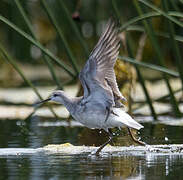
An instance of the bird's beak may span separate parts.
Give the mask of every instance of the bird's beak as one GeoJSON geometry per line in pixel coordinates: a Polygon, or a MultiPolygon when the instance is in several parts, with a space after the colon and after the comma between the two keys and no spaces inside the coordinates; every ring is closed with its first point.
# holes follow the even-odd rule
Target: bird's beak
{"type": "Polygon", "coordinates": [[[34,106],[38,105],[51,100],[51,98],[50,98],[43,100],[32,105],[34,106]]]}

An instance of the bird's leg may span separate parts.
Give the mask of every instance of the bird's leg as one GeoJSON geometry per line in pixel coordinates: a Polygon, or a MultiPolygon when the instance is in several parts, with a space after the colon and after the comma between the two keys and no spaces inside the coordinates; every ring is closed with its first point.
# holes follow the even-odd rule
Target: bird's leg
{"type": "Polygon", "coordinates": [[[108,132],[109,136],[109,140],[99,147],[97,151],[96,152],[97,157],[98,156],[100,152],[106,145],[112,141],[113,137],[113,136],[110,130],[108,132]]]}
{"type": "Polygon", "coordinates": [[[127,127],[129,133],[133,141],[141,145],[146,145],[146,143],[139,140],[135,138],[130,128],[127,127]]]}

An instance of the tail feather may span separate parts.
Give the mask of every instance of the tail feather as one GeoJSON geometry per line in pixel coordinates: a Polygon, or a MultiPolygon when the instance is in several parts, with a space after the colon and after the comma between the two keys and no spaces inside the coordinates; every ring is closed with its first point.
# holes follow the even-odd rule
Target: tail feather
{"type": "Polygon", "coordinates": [[[144,127],[145,126],[143,126],[137,122],[133,119],[131,118],[130,120],[126,121],[127,120],[123,121],[123,124],[131,128],[137,129],[138,130],[144,127]]]}
{"type": "Polygon", "coordinates": [[[116,113],[118,114],[120,118],[120,122],[126,126],[131,128],[139,130],[140,129],[144,127],[145,126],[143,126],[137,122],[128,114],[124,111],[120,109],[115,109],[116,113]]]}

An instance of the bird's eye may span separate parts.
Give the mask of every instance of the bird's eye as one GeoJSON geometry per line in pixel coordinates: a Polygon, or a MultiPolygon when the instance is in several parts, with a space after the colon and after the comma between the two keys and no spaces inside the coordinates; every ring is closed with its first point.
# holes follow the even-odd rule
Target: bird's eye
{"type": "Polygon", "coordinates": [[[55,97],[58,95],[56,94],[52,95],[55,97]]]}

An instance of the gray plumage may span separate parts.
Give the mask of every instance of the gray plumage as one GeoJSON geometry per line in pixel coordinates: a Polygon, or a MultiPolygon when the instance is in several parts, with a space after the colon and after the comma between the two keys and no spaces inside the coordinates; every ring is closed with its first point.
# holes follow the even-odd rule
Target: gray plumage
{"type": "MultiPolygon", "coordinates": [[[[125,126],[139,130],[144,127],[133,119],[122,109],[119,107],[122,105],[120,101],[125,99],[119,90],[116,79],[114,71],[114,67],[117,57],[119,53],[119,49],[120,45],[118,37],[118,31],[115,23],[110,19],[105,30],[102,34],[97,44],[91,53],[88,60],[78,76],[80,80],[84,90],[84,96],[80,97],[71,98],[62,91],[57,91],[53,92],[49,99],[45,100],[45,101],[49,100],[61,103],[66,107],[74,119],[78,121],[87,127],[90,128],[104,129],[105,131],[110,133],[110,137],[112,137],[111,133],[109,132],[109,128],[125,126]]],[[[107,144],[104,144],[97,152],[101,151],[101,149],[107,144]]]]}
{"type": "Polygon", "coordinates": [[[114,71],[114,67],[119,51],[120,43],[119,45],[118,31],[116,28],[115,23],[111,20],[110,20],[107,25],[106,29],[100,38],[97,44],[94,49],[91,53],[88,60],[79,75],[80,80],[84,89],[84,99],[85,99],[92,94],[94,96],[95,92],[98,96],[100,93],[100,99],[106,106],[110,106],[118,104],[120,100],[125,100],[118,88],[114,71]],[[100,89],[100,91],[96,92],[95,88],[100,89]]]}

